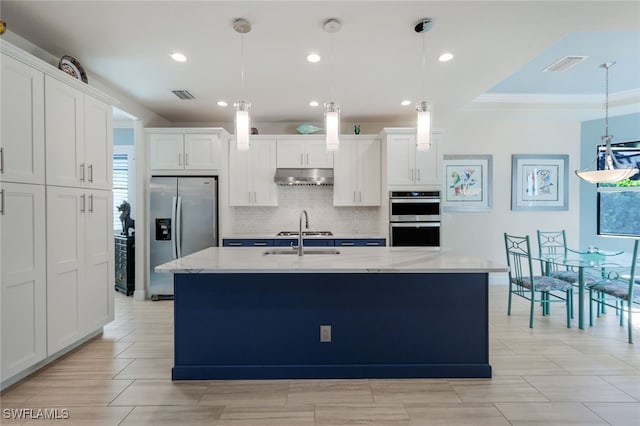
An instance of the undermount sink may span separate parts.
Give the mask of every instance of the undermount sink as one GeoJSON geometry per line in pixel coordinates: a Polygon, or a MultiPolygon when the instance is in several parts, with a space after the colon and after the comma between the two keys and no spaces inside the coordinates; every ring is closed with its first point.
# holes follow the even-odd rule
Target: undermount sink
{"type": "MultiPolygon", "coordinates": [[[[340,250],[333,248],[324,248],[326,247],[318,248],[319,247],[307,248],[306,247],[302,249],[304,255],[321,254],[329,254],[335,255],[340,254],[340,250]]],[[[263,252],[263,255],[297,255],[297,249],[292,247],[290,248],[278,248],[268,249],[263,252]]]]}

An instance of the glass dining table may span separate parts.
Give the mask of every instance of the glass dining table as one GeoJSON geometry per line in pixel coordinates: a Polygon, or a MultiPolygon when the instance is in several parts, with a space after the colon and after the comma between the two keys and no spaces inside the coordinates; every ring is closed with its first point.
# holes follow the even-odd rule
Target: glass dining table
{"type": "Polygon", "coordinates": [[[568,249],[567,254],[547,255],[532,256],[532,260],[537,260],[542,262],[544,275],[549,275],[554,270],[571,270],[577,272],[578,276],[578,319],[578,327],[584,330],[585,318],[585,294],[586,288],[585,277],[589,274],[599,279],[605,279],[611,271],[624,269],[629,266],[624,264],[624,260],[622,256],[623,251],[607,251],[595,250],[583,251],[568,249]]]}

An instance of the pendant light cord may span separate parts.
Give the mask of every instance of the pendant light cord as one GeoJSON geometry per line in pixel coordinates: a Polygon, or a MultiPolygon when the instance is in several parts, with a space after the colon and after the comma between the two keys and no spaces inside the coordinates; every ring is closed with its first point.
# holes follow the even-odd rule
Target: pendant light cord
{"type": "Polygon", "coordinates": [[[330,35],[330,88],[330,92],[331,102],[334,102],[334,35],[332,32],[330,35]]]}
{"type": "Polygon", "coordinates": [[[608,130],[609,101],[609,71],[610,65],[606,63],[605,68],[606,72],[605,95],[605,136],[607,139],[607,144],[609,135],[608,130]]]}
{"type": "Polygon", "coordinates": [[[241,33],[241,37],[240,41],[241,47],[240,45],[241,57],[241,94],[243,93],[244,89],[244,34],[241,33]]]}
{"type": "Polygon", "coordinates": [[[422,43],[422,79],[422,88],[423,100],[427,99],[426,98],[426,76],[425,78],[426,72],[426,34],[427,33],[423,32],[422,43]]]}

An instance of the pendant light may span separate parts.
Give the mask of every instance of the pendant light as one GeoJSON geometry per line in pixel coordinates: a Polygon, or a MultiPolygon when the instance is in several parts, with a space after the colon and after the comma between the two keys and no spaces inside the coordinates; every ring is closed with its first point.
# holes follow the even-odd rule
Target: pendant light
{"type": "Polygon", "coordinates": [[[423,18],[414,27],[415,32],[422,34],[422,101],[416,103],[417,118],[416,123],[416,144],[417,150],[424,151],[431,149],[431,126],[432,106],[430,102],[426,101],[426,32],[430,31],[433,25],[431,19],[427,18],[423,18]]]}
{"type": "MultiPolygon", "coordinates": [[[[249,149],[250,122],[249,111],[252,103],[242,100],[234,102],[235,114],[235,118],[234,123],[237,148],[238,151],[245,151],[249,149]]],[[[249,22],[243,19],[236,19],[233,24],[233,29],[241,35],[241,96],[244,89],[244,35],[252,30],[249,22]]]]}
{"type": "MultiPolygon", "coordinates": [[[[589,183],[615,183],[629,178],[639,172],[639,169],[631,166],[624,167],[618,162],[613,154],[611,147],[611,140],[613,136],[608,134],[609,86],[609,70],[616,62],[608,62],[600,65],[600,67],[605,69],[606,78],[605,91],[605,135],[600,138],[605,143],[604,162],[603,170],[576,170],[575,172],[578,177],[589,183]]],[[[599,159],[596,156],[596,165],[599,159]]]]}
{"type": "MultiPolygon", "coordinates": [[[[325,131],[326,135],[326,147],[327,151],[338,151],[339,147],[340,121],[340,107],[333,100],[324,104],[325,131]]],[[[330,75],[330,95],[331,99],[334,99],[333,85],[333,73],[334,49],[333,34],[340,30],[341,24],[339,20],[332,18],[325,21],[323,29],[331,35],[330,75]]]]}

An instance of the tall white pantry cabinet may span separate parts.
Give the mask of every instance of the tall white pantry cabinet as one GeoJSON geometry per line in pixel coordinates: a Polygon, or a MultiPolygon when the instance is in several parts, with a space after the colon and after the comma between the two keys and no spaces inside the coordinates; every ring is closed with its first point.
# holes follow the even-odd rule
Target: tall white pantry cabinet
{"type": "Polygon", "coordinates": [[[116,101],[11,44],[0,40],[1,105],[0,116],[0,256],[1,260],[0,315],[1,340],[0,385],[5,388],[98,332],[113,319],[113,290],[114,272],[112,208],[112,106],[116,101]]]}

